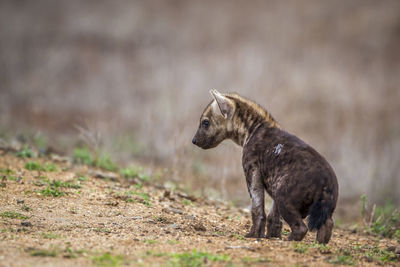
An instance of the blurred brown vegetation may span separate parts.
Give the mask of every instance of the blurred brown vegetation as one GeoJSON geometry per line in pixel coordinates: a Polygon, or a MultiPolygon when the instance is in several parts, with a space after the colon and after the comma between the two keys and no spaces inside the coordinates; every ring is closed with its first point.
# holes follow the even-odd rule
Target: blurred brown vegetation
{"type": "Polygon", "coordinates": [[[10,135],[27,132],[40,132],[49,137],[51,142],[69,146],[79,139],[78,125],[101,136],[101,145],[121,160],[139,160],[167,166],[173,171],[170,179],[196,190],[239,202],[248,201],[240,160],[242,151],[229,141],[214,150],[202,151],[191,145],[191,139],[196,130],[201,112],[210,99],[209,90],[234,91],[255,100],[269,110],[285,129],[299,136],[325,155],[338,174],[341,200],[357,199],[363,193],[379,203],[390,199],[398,203],[400,199],[400,1],[202,1],[50,1],[1,0],[0,6],[0,132],[10,135]]]}

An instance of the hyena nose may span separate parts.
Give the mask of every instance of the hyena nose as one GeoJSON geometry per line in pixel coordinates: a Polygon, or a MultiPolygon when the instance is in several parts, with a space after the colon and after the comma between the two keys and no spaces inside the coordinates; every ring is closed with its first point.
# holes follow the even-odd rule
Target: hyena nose
{"type": "Polygon", "coordinates": [[[196,144],[196,140],[195,136],[192,140],[192,143],[195,144],[196,144]]]}

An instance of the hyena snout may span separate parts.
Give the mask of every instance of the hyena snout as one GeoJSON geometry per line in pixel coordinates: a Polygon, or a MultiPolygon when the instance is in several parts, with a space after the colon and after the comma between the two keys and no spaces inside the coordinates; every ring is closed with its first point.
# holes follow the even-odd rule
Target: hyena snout
{"type": "Polygon", "coordinates": [[[212,148],[218,145],[219,144],[215,142],[215,140],[214,136],[210,136],[203,132],[202,129],[199,129],[193,138],[192,141],[193,144],[203,149],[207,149],[212,148]]]}

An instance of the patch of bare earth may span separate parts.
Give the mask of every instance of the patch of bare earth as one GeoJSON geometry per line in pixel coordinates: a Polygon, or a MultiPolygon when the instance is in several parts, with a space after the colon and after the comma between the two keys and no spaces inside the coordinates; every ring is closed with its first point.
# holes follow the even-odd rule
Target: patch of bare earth
{"type": "Polygon", "coordinates": [[[272,265],[291,266],[295,265],[322,266],[334,264],[351,264],[369,266],[382,264],[399,265],[398,255],[394,252],[398,246],[397,241],[353,233],[344,229],[335,229],[329,246],[319,246],[314,243],[315,233],[309,233],[303,242],[286,242],[289,228],[285,226],[283,240],[275,239],[243,239],[250,226],[250,215],[240,209],[218,202],[194,198],[185,194],[146,184],[133,184],[115,175],[97,178],[95,172],[86,166],[75,165],[67,161],[56,161],[49,158],[37,158],[32,160],[41,164],[52,163],[57,167],[56,171],[46,171],[26,170],[25,164],[33,159],[18,158],[10,153],[4,153],[0,158],[1,181],[0,196],[0,266],[85,266],[89,265],[198,266],[198,264],[225,266],[272,265]],[[389,260],[380,257],[379,251],[387,251],[389,260]]]}

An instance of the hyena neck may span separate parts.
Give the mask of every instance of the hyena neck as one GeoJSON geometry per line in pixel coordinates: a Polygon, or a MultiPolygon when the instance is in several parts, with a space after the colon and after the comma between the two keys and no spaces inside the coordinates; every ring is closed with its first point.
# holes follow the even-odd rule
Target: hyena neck
{"type": "Polygon", "coordinates": [[[267,111],[253,101],[244,98],[238,95],[234,94],[224,95],[233,100],[235,104],[235,112],[230,124],[228,128],[229,134],[229,138],[234,141],[238,145],[243,147],[248,141],[256,130],[262,125],[266,125],[272,128],[280,128],[279,124],[276,121],[267,111]]]}

